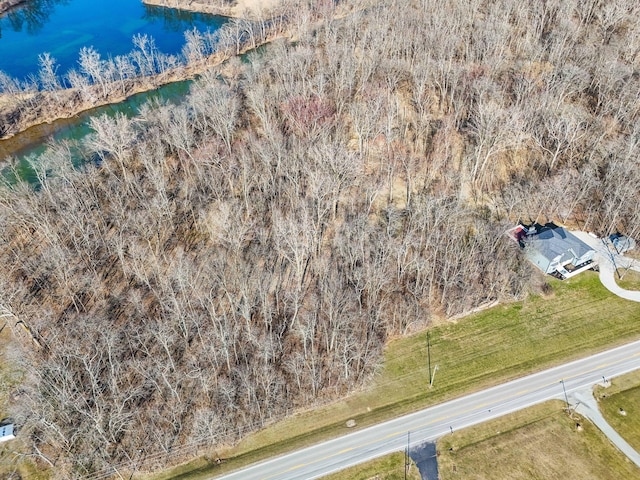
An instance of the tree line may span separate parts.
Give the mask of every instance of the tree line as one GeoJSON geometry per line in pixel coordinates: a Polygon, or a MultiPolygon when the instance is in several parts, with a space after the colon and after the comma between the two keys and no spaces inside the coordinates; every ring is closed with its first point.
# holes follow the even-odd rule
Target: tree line
{"type": "Polygon", "coordinates": [[[543,282],[503,233],[516,221],[553,219],[602,234],[618,231],[638,235],[640,178],[637,63],[640,22],[636,2],[583,0],[537,2],[400,0],[389,5],[372,0],[342,5],[350,14],[335,15],[335,4],[309,2],[290,12],[287,20],[295,29],[296,43],[282,39],[203,75],[180,106],[150,103],[135,118],[102,116],[92,120],[93,136],[86,142],[92,160],[79,169],[71,163],[68,145],[55,145],[33,165],[40,182],[35,186],[22,182],[0,190],[0,286],[5,302],[38,340],[20,346],[25,379],[16,395],[15,416],[32,455],[42,465],[55,465],[54,477],[77,478],[135,460],[144,449],[143,469],[162,468],[171,452],[196,442],[227,443],[294,409],[327,401],[364,384],[378,368],[385,339],[424,327],[434,318],[452,316],[491,301],[509,301],[539,290],[543,282]]]}

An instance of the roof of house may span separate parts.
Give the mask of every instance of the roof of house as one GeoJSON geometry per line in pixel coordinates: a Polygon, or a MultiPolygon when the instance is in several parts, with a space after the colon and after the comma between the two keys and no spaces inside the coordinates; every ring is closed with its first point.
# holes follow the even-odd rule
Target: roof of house
{"type": "Polygon", "coordinates": [[[544,226],[526,238],[530,248],[533,248],[547,259],[552,260],[560,256],[560,261],[568,260],[572,258],[579,258],[588,252],[592,250],[592,248],[562,227],[552,226],[544,226]]]}

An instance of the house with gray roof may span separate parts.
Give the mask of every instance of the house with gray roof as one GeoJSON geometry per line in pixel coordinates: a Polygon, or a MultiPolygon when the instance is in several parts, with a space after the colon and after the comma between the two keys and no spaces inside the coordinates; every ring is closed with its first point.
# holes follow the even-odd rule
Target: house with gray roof
{"type": "Polygon", "coordinates": [[[535,225],[528,227],[519,224],[519,231],[525,234],[519,234],[517,240],[523,248],[527,259],[545,273],[565,278],[570,277],[595,266],[593,260],[595,252],[592,248],[563,227],[550,223],[545,225],[535,225]]]}

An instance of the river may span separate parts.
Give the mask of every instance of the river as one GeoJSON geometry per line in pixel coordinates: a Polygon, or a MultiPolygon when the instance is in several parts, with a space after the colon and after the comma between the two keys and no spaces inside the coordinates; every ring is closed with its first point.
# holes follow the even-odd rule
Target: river
{"type": "MultiPolygon", "coordinates": [[[[11,138],[0,142],[0,173],[13,182],[14,178],[14,169],[19,177],[30,182],[35,182],[36,178],[30,163],[30,158],[37,157],[44,153],[48,143],[68,141],[80,145],[83,138],[91,133],[89,122],[91,117],[103,115],[113,115],[121,113],[131,117],[137,113],[141,105],[153,99],[177,103],[185,97],[192,82],[191,80],[169,83],[157,89],[133,95],[123,102],[97,107],[70,118],[60,119],[50,123],[39,124],[24,131],[11,138]],[[5,162],[9,157],[13,157],[13,168],[5,162]]],[[[76,152],[78,162],[82,161],[83,153],[81,149],[76,152]]]]}
{"type": "MultiPolygon", "coordinates": [[[[82,46],[93,46],[106,56],[110,56],[127,53],[132,47],[131,37],[136,33],[152,35],[161,52],[169,54],[179,53],[184,43],[183,31],[195,27],[202,30],[219,28],[227,19],[221,17],[199,14],[164,8],[144,6],[140,0],[34,0],[25,6],[0,17],[0,70],[12,76],[23,78],[37,73],[38,54],[47,50],[58,60],[59,70],[74,68],[79,50],[82,46]]],[[[123,113],[129,116],[136,114],[140,105],[152,98],[170,101],[179,101],[188,91],[191,81],[182,81],[163,86],[155,90],[134,95],[123,102],[95,108],[73,117],[35,126],[5,141],[0,141],[0,162],[4,162],[1,168],[5,176],[12,178],[15,172],[21,177],[30,181],[36,180],[27,158],[41,155],[45,151],[47,142],[78,141],[91,132],[88,126],[89,119],[95,115],[123,113]],[[15,170],[9,168],[5,161],[13,157],[15,170]]]]}
{"type": "Polygon", "coordinates": [[[133,50],[132,38],[136,34],[148,35],[153,38],[158,49],[165,54],[178,54],[184,45],[184,31],[195,27],[202,31],[218,29],[227,19],[223,17],[193,13],[166,8],[145,6],[140,0],[32,0],[21,7],[17,8],[0,17],[0,70],[12,77],[23,79],[39,71],[38,56],[48,51],[58,62],[58,75],[63,76],[69,69],[78,67],[79,50],[83,47],[93,47],[104,57],[123,55],[133,50]]]}

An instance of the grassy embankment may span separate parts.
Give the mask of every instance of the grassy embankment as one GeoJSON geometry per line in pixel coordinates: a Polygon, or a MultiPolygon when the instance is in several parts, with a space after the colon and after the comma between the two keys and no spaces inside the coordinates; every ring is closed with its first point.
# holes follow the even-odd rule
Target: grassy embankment
{"type": "Polygon", "coordinates": [[[636,450],[640,452],[640,370],[621,377],[614,379],[611,386],[608,388],[597,387],[595,391],[596,397],[599,399],[601,412],[611,426],[636,450]]]}
{"type": "Polygon", "coordinates": [[[481,479],[502,480],[544,478],[561,478],[565,480],[596,478],[601,480],[625,478],[638,478],[640,470],[612,445],[594,424],[574,414],[571,419],[563,410],[563,401],[551,401],[486,423],[447,435],[438,441],[440,478],[444,480],[453,479],[481,479]]]}
{"type": "Polygon", "coordinates": [[[551,279],[552,293],[546,297],[534,296],[523,301],[497,307],[431,329],[431,352],[432,366],[438,365],[433,388],[428,388],[427,350],[425,333],[391,341],[386,349],[384,366],[369,387],[333,404],[299,413],[250,436],[234,449],[212,452],[210,458],[227,458],[228,462],[218,465],[203,458],[152,478],[159,479],[177,478],[196,479],[226,472],[265,458],[346,433],[345,421],[352,418],[362,427],[477,390],[541,369],[640,338],[640,305],[614,296],[602,287],[595,272],[587,272],[565,282],[551,279]]]}
{"type": "Polygon", "coordinates": [[[349,468],[322,478],[322,480],[405,480],[422,480],[417,468],[412,460],[405,478],[405,454],[397,452],[380,458],[355,467],[349,468]]]}

